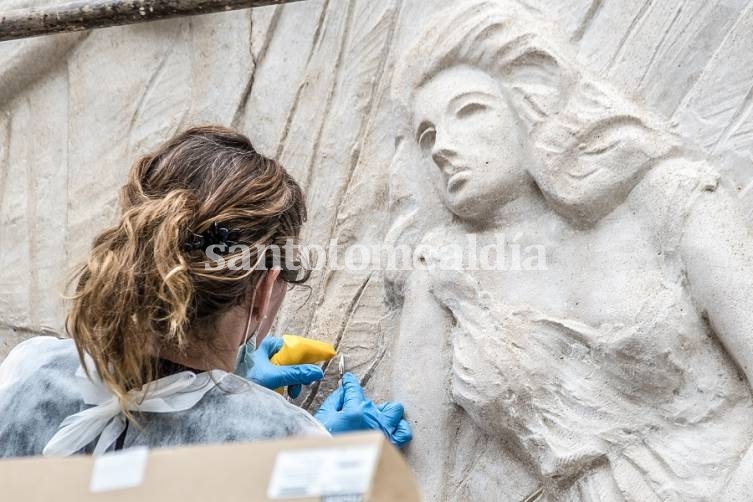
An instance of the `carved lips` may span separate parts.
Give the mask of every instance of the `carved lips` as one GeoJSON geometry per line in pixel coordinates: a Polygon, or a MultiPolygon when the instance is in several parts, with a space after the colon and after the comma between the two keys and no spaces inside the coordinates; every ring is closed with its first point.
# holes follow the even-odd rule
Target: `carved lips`
{"type": "Polygon", "coordinates": [[[450,177],[447,183],[447,189],[448,193],[454,192],[460,189],[469,179],[471,175],[470,170],[463,170],[458,172],[450,177]]]}

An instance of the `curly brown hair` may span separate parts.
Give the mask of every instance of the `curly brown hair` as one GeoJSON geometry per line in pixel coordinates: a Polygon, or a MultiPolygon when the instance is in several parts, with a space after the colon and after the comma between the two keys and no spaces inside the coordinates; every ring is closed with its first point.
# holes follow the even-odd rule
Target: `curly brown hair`
{"type": "Polygon", "coordinates": [[[234,241],[247,246],[257,263],[265,259],[264,250],[272,245],[281,246],[298,238],[306,215],[304,195],[299,185],[278,163],[257,153],[247,137],[224,127],[206,126],[191,129],[177,135],[135,162],[121,191],[121,215],[117,223],[97,236],[87,259],[74,278],[76,285],[66,323],[67,332],[74,338],[83,367],[86,354],[90,356],[101,379],[119,398],[124,411],[129,389],[140,389],[156,375],[156,360],[161,351],[182,352],[194,344],[210,343],[216,335],[213,328],[220,315],[246,300],[263,273],[259,268],[217,267],[202,249],[187,250],[183,243],[219,224],[235,230],[234,241]]]}

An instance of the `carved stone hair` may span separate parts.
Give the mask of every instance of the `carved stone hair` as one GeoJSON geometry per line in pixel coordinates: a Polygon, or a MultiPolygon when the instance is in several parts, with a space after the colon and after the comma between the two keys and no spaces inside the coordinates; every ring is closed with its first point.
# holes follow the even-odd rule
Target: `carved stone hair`
{"type": "Polygon", "coordinates": [[[392,90],[393,98],[407,115],[412,112],[412,103],[415,91],[444,69],[461,64],[478,67],[502,82],[529,131],[539,122],[556,111],[572,82],[578,79],[575,67],[569,63],[550,42],[531,29],[535,25],[541,25],[541,21],[535,20],[514,2],[484,0],[475,2],[465,2],[459,6],[442,11],[428,22],[425,30],[418,35],[396,69],[392,90]]]}

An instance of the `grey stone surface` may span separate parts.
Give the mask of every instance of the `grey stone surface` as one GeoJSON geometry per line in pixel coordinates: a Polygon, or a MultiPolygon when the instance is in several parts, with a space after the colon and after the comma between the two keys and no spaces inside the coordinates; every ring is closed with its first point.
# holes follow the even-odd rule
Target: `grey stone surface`
{"type": "MultiPolygon", "coordinates": [[[[521,231],[523,244],[545,244],[550,267],[545,273],[403,273],[325,269],[314,274],[310,289],[291,294],[275,328],[335,342],[374,398],[400,397],[417,434],[407,453],[428,500],[529,500],[746,500],[753,461],[747,453],[752,438],[750,317],[751,219],[753,201],[753,3],[748,0],[528,0],[514,1],[438,0],[309,0],[303,3],[0,44],[0,356],[26,335],[63,331],[65,279],[99,230],[114,218],[116,192],[134,158],[186,126],[214,121],[242,129],[263,153],[282,161],[307,190],[310,214],[305,240],[322,245],[336,238],[340,253],[353,244],[463,242],[471,224],[481,240],[521,231]],[[490,90],[494,111],[479,129],[457,123],[445,106],[462,87],[490,90]],[[449,190],[450,162],[432,150],[445,140],[480,166],[485,153],[495,166],[449,190]],[[436,131],[428,151],[420,148],[415,134],[420,114],[436,131]],[[435,71],[421,65],[455,43],[467,47],[448,52],[435,71]],[[598,122],[602,130],[578,143],[569,140],[598,122]],[[480,44],[489,48],[471,65],[464,56],[480,44]],[[499,179],[500,170],[516,171],[515,180],[499,179]],[[478,189],[463,203],[462,190],[478,189]]],[[[336,383],[336,368],[329,367],[325,381],[300,400],[313,409],[336,383]]]]}

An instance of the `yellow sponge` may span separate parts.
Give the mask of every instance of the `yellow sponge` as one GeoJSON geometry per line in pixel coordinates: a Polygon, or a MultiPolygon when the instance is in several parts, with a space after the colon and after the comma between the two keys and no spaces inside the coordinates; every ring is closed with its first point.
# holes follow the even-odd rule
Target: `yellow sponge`
{"type": "Polygon", "coordinates": [[[333,345],[323,342],[295,335],[285,334],[283,337],[283,347],[269,360],[274,364],[280,366],[286,365],[309,364],[328,361],[335,356],[336,351],[333,345]]]}

